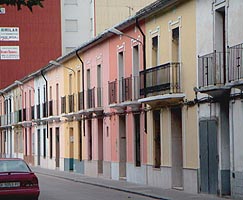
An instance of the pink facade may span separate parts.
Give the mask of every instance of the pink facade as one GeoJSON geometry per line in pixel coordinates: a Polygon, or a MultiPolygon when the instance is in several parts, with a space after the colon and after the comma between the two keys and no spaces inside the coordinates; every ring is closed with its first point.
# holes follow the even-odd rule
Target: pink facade
{"type": "Polygon", "coordinates": [[[102,117],[103,113],[109,112],[108,101],[108,83],[109,73],[108,69],[109,63],[109,41],[107,41],[95,46],[81,54],[84,64],[84,79],[85,101],[85,110],[92,110],[93,114],[86,116],[86,121],[85,129],[86,131],[84,139],[85,147],[85,152],[84,159],[88,161],[85,166],[85,173],[89,174],[91,169],[92,169],[91,165],[97,169],[98,168],[97,172],[107,177],[111,177],[110,176],[109,164],[111,160],[111,139],[110,122],[109,117],[102,117]],[[89,91],[94,92],[94,103],[89,98],[89,91]]]}
{"type": "Polygon", "coordinates": [[[138,28],[134,25],[124,30],[120,30],[125,34],[122,36],[114,35],[110,40],[110,63],[109,70],[110,74],[109,79],[110,84],[109,89],[113,87],[115,91],[112,97],[110,92],[110,97],[113,101],[109,105],[113,114],[110,118],[110,127],[112,135],[111,141],[112,155],[112,171],[113,179],[118,179],[125,178],[132,182],[138,182],[135,176],[145,176],[142,171],[143,166],[146,162],[146,135],[144,132],[144,118],[143,109],[140,103],[136,102],[139,96],[139,71],[143,71],[143,37],[138,28]],[[132,173],[128,173],[129,170],[132,173]]]}

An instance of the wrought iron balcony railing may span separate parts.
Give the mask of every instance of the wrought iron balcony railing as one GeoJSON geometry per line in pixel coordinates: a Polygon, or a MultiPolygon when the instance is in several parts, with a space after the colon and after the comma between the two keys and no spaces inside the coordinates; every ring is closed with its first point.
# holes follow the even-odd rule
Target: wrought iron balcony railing
{"type": "Polygon", "coordinates": [[[83,96],[84,92],[79,92],[78,95],[78,110],[83,110],[84,108],[84,101],[83,96]]]}
{"type": "Polygon", "coordinates": [[[74,112],[74,95],[72,94],[73,95],[68,95],[68,103],[69,113],[74,112]]]}
{"type": "Polygon", "coordinates": [[[109,92],[109,104],[112,104],[117,103],[117,80],[110,82],[108,82],[109,92]]]}
{"type": "Polygon", "coordinates": [[[49,116],[53,116],[53,100],[50,100],[48,104],[49,106],[49,114],[48,112],[49,116]]]}
{"type": "Polygon", "coordinates": [[[240,44],[233,46],[228,49],[229,51],[229,82],[232,81],[237,81],[241,79],[243,79],[243,44],[240,44]]]}
{"type": "Polygon", "coordinates": [[[137,100],[139,97],[138,92],[139,94],[139,81],[138,76],[134,76],[130,75],[130,76],[125,78],[121,78],[121,80],[117,81],[117,80],[110,82],[108,82],[109,88],[109,104],[118,103],[118,102],[121,103],[126,101],[130,101],[137,100]],[[118,98],[117,98],[119,95],[119,101],[118,98]]]}
{"type": "Polygon", "coordinates": [[[61,97],[61,113],[66,113],[66,96],[62,96],[64,97],[61,97]]]}
{"type": "Polygon", "coordinates": [[[44,118],[49,116],[47,116],[48,110],[48,103],[46,102],[45,101],[42,105],[43,115],[44,118]]]}
{"type": "Polygon", "coordinates": [[[131,101],[132,99],[132,76],[128,76],[130,77],[122,78],[119,82],[119,98],[120,102],[131,101]]]}
{"type": "Polygon", "coordinates": [[[27,120],[27,109],[25,108],[23,108],[23,119],[22,117],[23,121],[25,121],[27,120]]]}
{"type": "Polygon", "coordinates": [[[40,105],[39,103],[36,107],[37,120],[38,119],[40,119],[41,113],[40,115],[41,112],[40,105]]]}
{"type": "Polygon", "coordinates": [[[202,87],[217,85],[222,85],[226,83],[226,76],[227,72],[226,57],[227,54],[224,52],[218,52],[214,51],[214,52],[203,56],[199,56],[198,58],[199,70],[199,88],[202,87]]]}
{"type": "Polygon", "coordinates": [[[87,108],[94,108],[95,106],[95,88],[91,88],[93,89],[88,89],[87,92],[87,108]]]}
{"type": "Polygon", "coordinates": [[[144,97],[145,94],[149,96],[152,96],[156,94],[177,93],[181,92],[181,86],[180,82],[181,80],[180,63],[169,63],[151,68],[145,70],[140,72],[140,97],[144,97]],[[146,87],[144,87],[144,79],[146,75],[146,87]]]}
{"type": "Polygon", "coordinates": [[[31,118],[32,120],[35,119],[35,106],[31,106],[31,118]]]}

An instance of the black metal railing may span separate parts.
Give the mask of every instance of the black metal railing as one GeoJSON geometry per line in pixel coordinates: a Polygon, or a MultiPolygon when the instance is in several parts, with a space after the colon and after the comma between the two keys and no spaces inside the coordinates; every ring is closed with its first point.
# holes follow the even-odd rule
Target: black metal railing
{"type": "Polygon", "coordinates": [[[22,115],[22,109],[18,110],[18,122],[22,122],[22,118],[23,120],[22,115]]]}
{"type": "Polygon", "coordinates": [[[229,58],[228,56],[229,64],[229,81],[236,81],[242,79],[243,79],[243,44],[240,44],[233,46],[228,49],[229,53],[229,58]]]}
{"type": "Polygon", "coordinates": [[[53,100],[50,100],[48,104],[49,106],[49,114],[48,112],[49,116],[53,116],[53,100]]]}
{"type": "Polygon", "coordinates": [[[91,88],[93,89],[88,89],[87,92],[87,108],[94,108],[95,106],[95,88],[91,88]]]}
{"type": "Polygon", "coordinates": [[[109,94],[109,104],[117,103],[117,80],[115,80],[111,82],[108,82],[109,94]]]}
{"type": "Polygon", "coordinates": [[[119,89],[119,101],[122,102],[127,101],[131,101],[132,99],[132,76],[128,76],[130,77],[123,78],[120,80],[119,89]]]}
{"type": "Polygon", "coordinates": [[[84,92],[79,92],[78,95],[78,110],[83,110],[84,108],[84,101],[83,96],[84,92]]]}
{"type": "Polygon", "coordinates": [[[45,101],[42,105],[43,117],[49,117],[47,116],[48,110],[47,112],[48,108],[48,103],[46,102],[45,101]]]}
{"type": "Polygon", "coordinates": [[[26,108],[23,108],[23,121],[26,121],[27,118],[26,113],[27,115],[26,108]]]}
{"type": "Polygon", "coordinates": [[[226,61],[226,55],[228,55],[224,52],[218,52],[214,51],[214,52],[203,56],[199,56],[198,58],[199,72],[199,87],[202,87],[216,85],[221,85],[226,83],[226,72],[227,68],[226,61]]]}
{"type": "Polygon", "coordinates": [[[64,97],[61,97],[61,113],[66,113],[66,96],[62,96],[64,97]]]}
{"type": "Polygon", "coordinates": [[[145,70],[140,72],[140,97],[144,97],[145,94],[151,96],[151,94],[155,93],[157,94],[158,92],[163,94],[166,93],[176,93],[181,92],[181,87],[180,82],[181,76],[180,67],[180,63],[167,63],[162,65],[151,68],[145,70]],[[144,79],[146,75],[146,87],[144,87],[144,79]]]}
{"type": "Polygon", "coordinates": [[[41,113],[40,115],[41,109],[40,110],[40,105],[39,103],[36,107],[37,119],[40,119],[41,113]]]}
{"type": "Polygon", "coordinates": [[[74,112],[74,95],[72,94],[73,95],[68,95],[68,103],[69,113],[74,112]]]}
{"type": "Polygon", "coordinates": [[[35,119],[35,106],[31,106],[31,118],[32,120],[35,119]]]}

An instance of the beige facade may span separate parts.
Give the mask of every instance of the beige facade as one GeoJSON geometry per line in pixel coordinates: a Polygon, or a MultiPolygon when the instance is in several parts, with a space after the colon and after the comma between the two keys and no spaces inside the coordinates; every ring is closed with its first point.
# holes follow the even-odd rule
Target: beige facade
{"type": "Polygon", "coordinates": [[[96,23],[95,31],[95,35],[97,35],[103,31],[124,20],[131,16],[133,16],[137,11],[155,1],[156,0],[135,0],[137,1],[129,0],[121,0],[117,1],[111,0],[95,0],[95,25],[96,23]]]}
{"type": "Polygon", "coordinates": [[[195,17],[196,5],[195,1],[187,1],[176,6],[165,12],[158,13],[146,19],[146,42],[147,68],[158,72],[147,76],[147,88],[156,83],[155,76],[158,78],[157,83],[157,87],[166,87],[161,91],[148,92],[147,97],[140,101],[146,103],[149,110],[147,113],[148,122],[147,120],[148,147],[148,170],[152,175],[149,179],[149,184],[169,188],[182,188],[186,191],[191,192],[197,192],[198,187],[195,183],[197,182],[198,156],[198,141],[197,118],[197,106],[193,103],[190,105],[186,102],[193,102],[195,94],[192,87],[196,85],[196,21],[195,17]],[[188,181],[189,179],[195,181],[188,181]]]}

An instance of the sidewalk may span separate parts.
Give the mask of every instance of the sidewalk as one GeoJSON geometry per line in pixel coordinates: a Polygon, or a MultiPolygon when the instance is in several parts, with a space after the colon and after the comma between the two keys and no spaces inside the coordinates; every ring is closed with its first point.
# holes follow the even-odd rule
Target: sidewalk
{"type": "Polygon", "coordinates": [[[215,196],[203,194],[191,194],[180,191],[169,189],[164,189],[131,183],[124,181],[119,181],[101,178],[98,178],[90,177],[80,174],[72,172],[66,172],[64,171],[52,170],[33,166],[31,167],[34,172],[38,174],[43,174],[60,178],[73,181],[91,185],[122,191],[143,196],[150,197],[155,199],[168,200],[223,200],[227,200],[224,198],[220,198],[215,196]]]}

